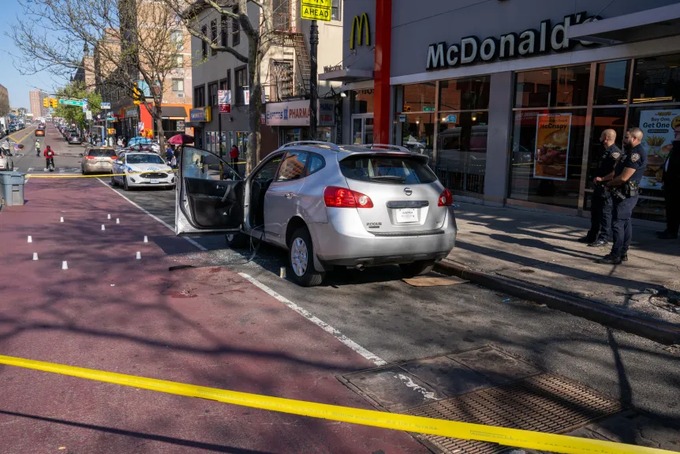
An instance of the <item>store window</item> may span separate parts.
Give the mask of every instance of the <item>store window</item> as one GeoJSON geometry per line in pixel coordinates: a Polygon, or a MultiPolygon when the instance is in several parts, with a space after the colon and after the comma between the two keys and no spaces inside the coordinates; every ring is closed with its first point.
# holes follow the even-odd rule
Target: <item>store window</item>
{"type": "Polygon", "coordinates": [[[595,92],[595,105],[625,105],[628,100],[628,90],[629,72],[630,60],[603,63],[598,65],[597,72],[595,92]]]}
{"type": "Polygon", "coordinates": [[[674,54],[676,55],[640,58],[636,60],[633,74],[631,96],[633,104],[648,103],[673,102],[680,102],[680,54],[674,54]]]}
{"type": "Polygon", "coordinates": [[[590,65],[581,65],[570,67],[558,67],[517,73],[515,96],[515,108],[548,107],[583,106],[588,104],[588,91],[590,72],[590,65]]]}
{"type": "Polygon", "coordinates": [[[590,65],[559,67],[516,73],[515,102],[511,160],[509,198],[531,202],[577,208],[582,174],[582,163],[585,140],[590,65]]]}

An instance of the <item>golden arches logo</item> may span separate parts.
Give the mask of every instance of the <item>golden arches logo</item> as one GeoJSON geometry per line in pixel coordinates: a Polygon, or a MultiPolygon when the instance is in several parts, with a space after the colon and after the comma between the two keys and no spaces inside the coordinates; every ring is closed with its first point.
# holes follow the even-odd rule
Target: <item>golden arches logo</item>
{"type": "Polygon", "coordinates": [[[352,23],[351,30],[350,43],[349,50],[354,50],[356,46],[365,45],[370,47],[370,26],[368,17],[367,13],[361,13],[363,14],[354,17],[352,23]],[[362,31],[364,36],[362,41],[362,31]]]}

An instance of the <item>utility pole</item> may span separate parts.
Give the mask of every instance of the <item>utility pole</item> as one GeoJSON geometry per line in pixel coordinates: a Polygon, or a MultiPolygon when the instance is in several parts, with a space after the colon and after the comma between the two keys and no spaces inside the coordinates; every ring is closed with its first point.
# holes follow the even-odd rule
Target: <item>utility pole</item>
{"type": "Polygon", "coordinates": [[[310,126],[309,130],[310,134],[310,139],[315,140],[317,139],[317,111],[316,107],[317,103],[317,51],[319,39],[318,36],[318,26],[316,20],[312,20],[310,28],[310,67],[310,112],[309,116],[310,120],[310,126]]]}

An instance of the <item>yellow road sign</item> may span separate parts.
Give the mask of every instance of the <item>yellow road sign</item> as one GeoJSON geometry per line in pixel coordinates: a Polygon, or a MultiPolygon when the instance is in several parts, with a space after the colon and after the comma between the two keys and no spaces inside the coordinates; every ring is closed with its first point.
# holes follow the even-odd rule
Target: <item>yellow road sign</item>
{"type": "Polygon", "coordinates": [[[301,18],[304,19],[316,20],[329,21],[331,20],[331,8],[321,7],[314,7],[304,4],[303,3],[301,10],[301,18]]]}
{"type": "Polygon", "coordinates": [[[306,5],[312,7],[325,7],[330,9],[332,5],[331,4],[331,0],[301,0],[302,5],[306,5]]]}

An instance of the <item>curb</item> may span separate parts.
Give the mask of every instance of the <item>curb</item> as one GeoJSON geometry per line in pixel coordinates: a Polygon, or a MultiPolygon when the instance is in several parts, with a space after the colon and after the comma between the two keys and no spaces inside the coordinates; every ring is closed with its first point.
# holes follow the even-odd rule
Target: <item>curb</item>
{"type": "Polygon", "coordinates": [[[591,300],[524,281],[517,280],[479,271],[472,270],[466,267],[455,264],[445,259],[435,264],[435,271],[448,275],[453,275],[490,289],[500,291],[509,295],[539,303],[545,304],[549,307],[613,328],[637,335],[665,345],[673,345],[680,344],[680,327],[660,320],[638,317],[634,313],[609,306],[599,301],[591,300]]]}

